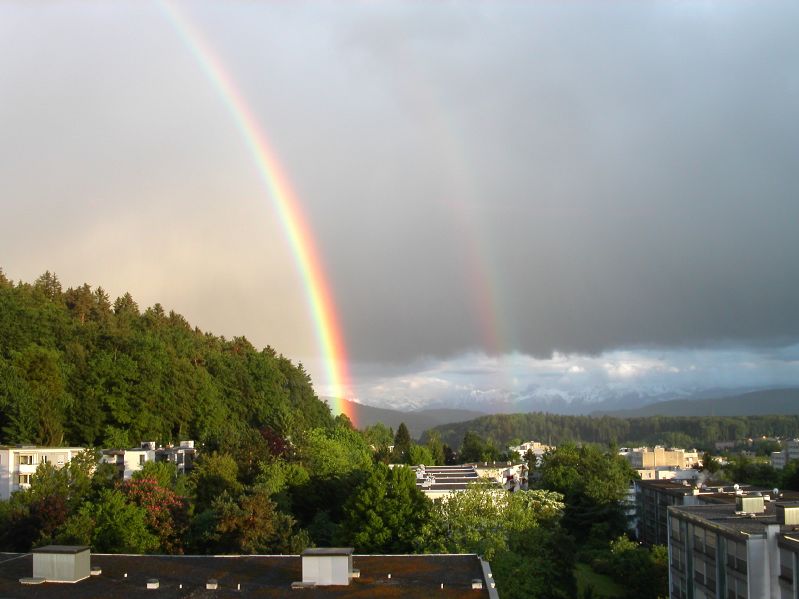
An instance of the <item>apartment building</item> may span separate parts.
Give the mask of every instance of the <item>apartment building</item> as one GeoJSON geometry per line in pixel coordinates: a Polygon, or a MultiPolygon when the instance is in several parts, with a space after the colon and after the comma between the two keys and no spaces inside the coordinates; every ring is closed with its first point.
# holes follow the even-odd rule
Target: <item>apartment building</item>
{"type": "Polygon", "coordinates": [[[796,539],[799,521],[799,503],[775,501],[766,494],[736,495],[735,503],[673,507],[668,510],[669,579],[670,597],[676,599],[797,599],[796,562],[799,543],[796,539]]]}
{"type": "MultiPolygon", "coordinates": [[[[731,485],[727,483],[708,483],[696,485],[688,481],[662,480],[634,480],[638,539],[647,544],[667,544],[667,519],[668,509],[673,506],[687,506],[717,504],[734,504],[738,495],[758,491],[765,494],[773,494],[772,491],[744,484],[738,485],[731,485]]],[[[779,494],[784,500],[799,501],[799,493],[791,491],[784,491],[779,494]]]]}
{"type": "Polygon", "coordinates": [[[21,445],[17,446],[0,446],[0,499],[7,500],[14,491],[23,490],[29,488],[32,476],[41,463],[50,463],[57,467],[61,467],[86,448],[74,447],[43,447],[31,445],[21,445]]]}
{"type": "Polygon", "coordinates": [[[668,449],[660,446],[656,446],[651,449],[647,447],[629,449],[625,448],[621,449],[619,453],[629,461],[633,469],[640,470],[644,470],[655,469],[663,467],[686,468],[692,468],[696,466],[701,466],[701,458],[699,454],[695,449],[689,450],[674,448],[668,449]]]}
{"type": "Polygon", "coordinates": [[[521,458],[524,458],[529,450],[536,456],[536,465],[540,465],[543,455],[548,451],[556,450],[556,447],[544,444],[537,441],[532,441],[532,440],[516,446],[511,446],[507,449],[512,452],[516,452],[521,458]]]}
{"type": "Polygon", "coordinates": [[[799,532],[795,532],[781,535],[778,540],[778,545],[780,558],[778,583],[780,588],[780,599],[799,599],[799,532]]]}
{"type": "Polygon", "coordinates": [[[117,466],[119,477],[125,480],[129,479],[134,473],[142,469],[147,462],[159,461],[170,462],[174,464],[178,472],[184,474],[192,468],[196,455],[196,449],[192,440],[183,441],[177,446],[158,447],[156,443],[152,441],[142,442],[138,448],[124,449],[107,449],[102,451],[102,461],[117,466]]]}
{"type": "Polygon", "coordinates": [[[773,452],[770,457],[771,465],[776,469],[783,469],[790,461],[799,460],[799,439],[794,439],[792,440],[782,441],[782,447],[781,451],[773,452]]]}
{"type": "Polygon", "coordinates": [[[421,465],[415,468],[416,474],[416,486],[431,500],[447,498],[450,494],[465,490],[469,484],[482,480],[475,467],[470,465],[454,466],[427,466],[421,465]]]}

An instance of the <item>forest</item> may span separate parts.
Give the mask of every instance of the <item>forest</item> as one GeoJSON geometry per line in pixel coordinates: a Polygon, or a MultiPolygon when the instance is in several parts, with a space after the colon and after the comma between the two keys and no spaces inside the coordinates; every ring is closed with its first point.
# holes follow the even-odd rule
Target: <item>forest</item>
{"type": "Polygon", "coordinates": [[[438,426],[428,430],[422,437],[423,442],[433,433],[446,444],[456,447],[466,433],[471,431],[488,440],[500,449],[522,441],[537,440],[550,445],[558,445],[565,442],[596,443],[605,446],[612,443],[620,446],[659,445],[713,450],[716,441],[738,441],[749,438],[772,437],[799,437],[799,415],[714,417],[710,416],[700,417],[653,416],[629,418],[619,418],[607,416],[571,416],[546,413],[527,413],[522,414],[498,414],[481,417],[473,420],[438,426]]]}
{"type": "MultiPolygon", "coordinates": [[[[417,487],[415,473],[404,464],[439,464],[459,457],[433,430],[422,444],[414,441],[403,423],[396,432],[379,424],[357,431],[344,415],[333,417],[327,404],[317,399],[307,372],[269,347],[259,351],[244,338],[225,339],[192,327],[183,317],[158,305],[141,310],[129,293],[112,301],[102,288],[80,287],[63,290],[56,275],[47,272],[32,283],[12,282],[0,273],[0,444],[72,445],[88,448],[62,468],[40,463],[27,488],[0,502],[0,551],[26,551],[45,544],[85,544],[100,552],[203,554],[296,553],[309,546],[351,545],[359,553],[479,553],[489,559],[502,597],[577,598],[577,572],[589,567],[623,581],[635,575],[639,582],[629,585],[629,597],[656,597],[663,590],[663,550],[643,548],[626,538],[622,501],[633,473],[623,458],[596,446],[565,445],[547,456],[538,469],[540,482],[527,492],[507,493],[488,483],[472,485],[446,502],[429,500],[417,487]],[[114,465],[101,463],[99,447],[135,447],[142,439],[166,443],[194,438],[199,454],[192,471],[182,475],[169,462],[149,462],[129,479],[121,480],[114,465]]],[[[454,442],[462,459],[482,456],[493,446],[473,432],[454,442]]],[[[590,586],[580,596],[592,596],[590,586]]]]}

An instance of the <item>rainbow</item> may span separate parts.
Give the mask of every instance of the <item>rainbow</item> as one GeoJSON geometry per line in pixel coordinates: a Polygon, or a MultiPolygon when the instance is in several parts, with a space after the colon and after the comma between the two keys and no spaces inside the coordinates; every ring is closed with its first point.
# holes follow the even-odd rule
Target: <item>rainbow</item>
{"type": "Polygon", "coordinates": [[[206,41],[200,31],[178,7],[166,0],[158,2],[170,22],[194,57],[209,81],[217,91],[238,129],[251,154],[261,180],[266,188],[280,219],[302,278],[315,327],[318,343],[325,363],[329,391],[333,398],[331,408],[335,414],[344,413],[357,425],[354,404],[343,400],[351,394],[345,345],[334,301],[312,233],[300,203],[253,113],[218,55],[206,41]]]}

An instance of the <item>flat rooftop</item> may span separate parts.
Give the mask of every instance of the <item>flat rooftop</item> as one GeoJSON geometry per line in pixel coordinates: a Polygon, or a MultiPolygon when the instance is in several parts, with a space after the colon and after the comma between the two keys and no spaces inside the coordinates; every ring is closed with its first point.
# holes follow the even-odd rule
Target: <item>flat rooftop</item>
{"type": "MultiPolygon", "coordinates": [[[[668,508],[672,513],[682,515],[686,519],[696,521],[707,527],[717,528],[723,532],[739,536],[744,535],[761,535],[765,533],[766,526],[778,524],[776,514],[776,502],[765,501],[765,511],[754,516],[736,513],[736,506],[731,503],[726,503],[673,507],[668,508]]],[[[781,525],[779,533],[795,535],[799,532],[799,526],[787,525],[781,525]]]]}
{"type": "Polygon", "coordinates": [[[74,584],[50,583],[23,586],[18,579],[32,576],[32,554],[0,554],[0,597],[47,599],[151,598],[269,598],[276,597],[397,598],[410,597],[478,598],[489,597],[479,558],[475,555],[429,555],[353,556],[353,568],[360,570],[360,578],[353,578],[350,585],[291,590],[291,583],[302,580],[301,556],[172,556],[92,554],[91,565],[103,569],[101,574],[74,584]],[[145,585],[149,579],[159,579],[159,589],[148,590],[145,585]],[[216,579],[220,587],[210,592],[205,586],[208,579],[216,579]],[[472,579],[484,580],[483,590],[472,590],[472,579]]]}

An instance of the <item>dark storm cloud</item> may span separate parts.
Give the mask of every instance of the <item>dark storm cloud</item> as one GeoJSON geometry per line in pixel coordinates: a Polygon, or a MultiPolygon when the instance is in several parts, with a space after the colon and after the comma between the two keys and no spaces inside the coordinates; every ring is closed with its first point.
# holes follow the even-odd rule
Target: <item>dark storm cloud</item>
{"type": "Polygon", "coordinates": [[[478,328],[475,281],[493,285],[497,317],[507,332],[506,348],[544,356],[555,350],[588,353],[630,345],[700,346],[739,342],[758,344],[795,339],[799,333],[799,235],[795,234],[799,216],[799,42],[792,29],[799,10],[786,3],[674,3],[559,5],[461,7],[457,16],[416,6],[392,15],[358,15],[341,26],[341,52],[349,68],[385,94],[384,118],[348,137],[319,142],[333,154],[336,146],[354,154],[352,159],[332,157],[337,174],[350,176],[329,204],[314,208],[353,355],[361,359],[403,360],[419,354],[448,355],[487,345],[478,328]],[[488,267],[482,280],[468,250],[476,235],[488,267]]]}
{"type": "MultiPolygon", "coordinates": [[[[469,352],[597,353],[621,347],[787,346],[799,339],[799,234],[799,37],[794,34],[799,10],[795,2],[718,2],[353,3],[187,3],[183,5],[228,69],[288,172],[309,219],[339,308],[348,350],[359,372],[406,373],[423,364],[469,352]]],[[[258,345],[270,344],[293,357],[320,358],[305,294],[278,218],[237,130],[218,94],[155,4],[44,4],[0,3],[0,182],[3,188],[0,252],[7,273],[30,280],[49,267],[71,284],[99,281],[117,293],[130,289],[142,303],[165,302],[201,326],[226,335],[247,334],[258,345]]]]}

